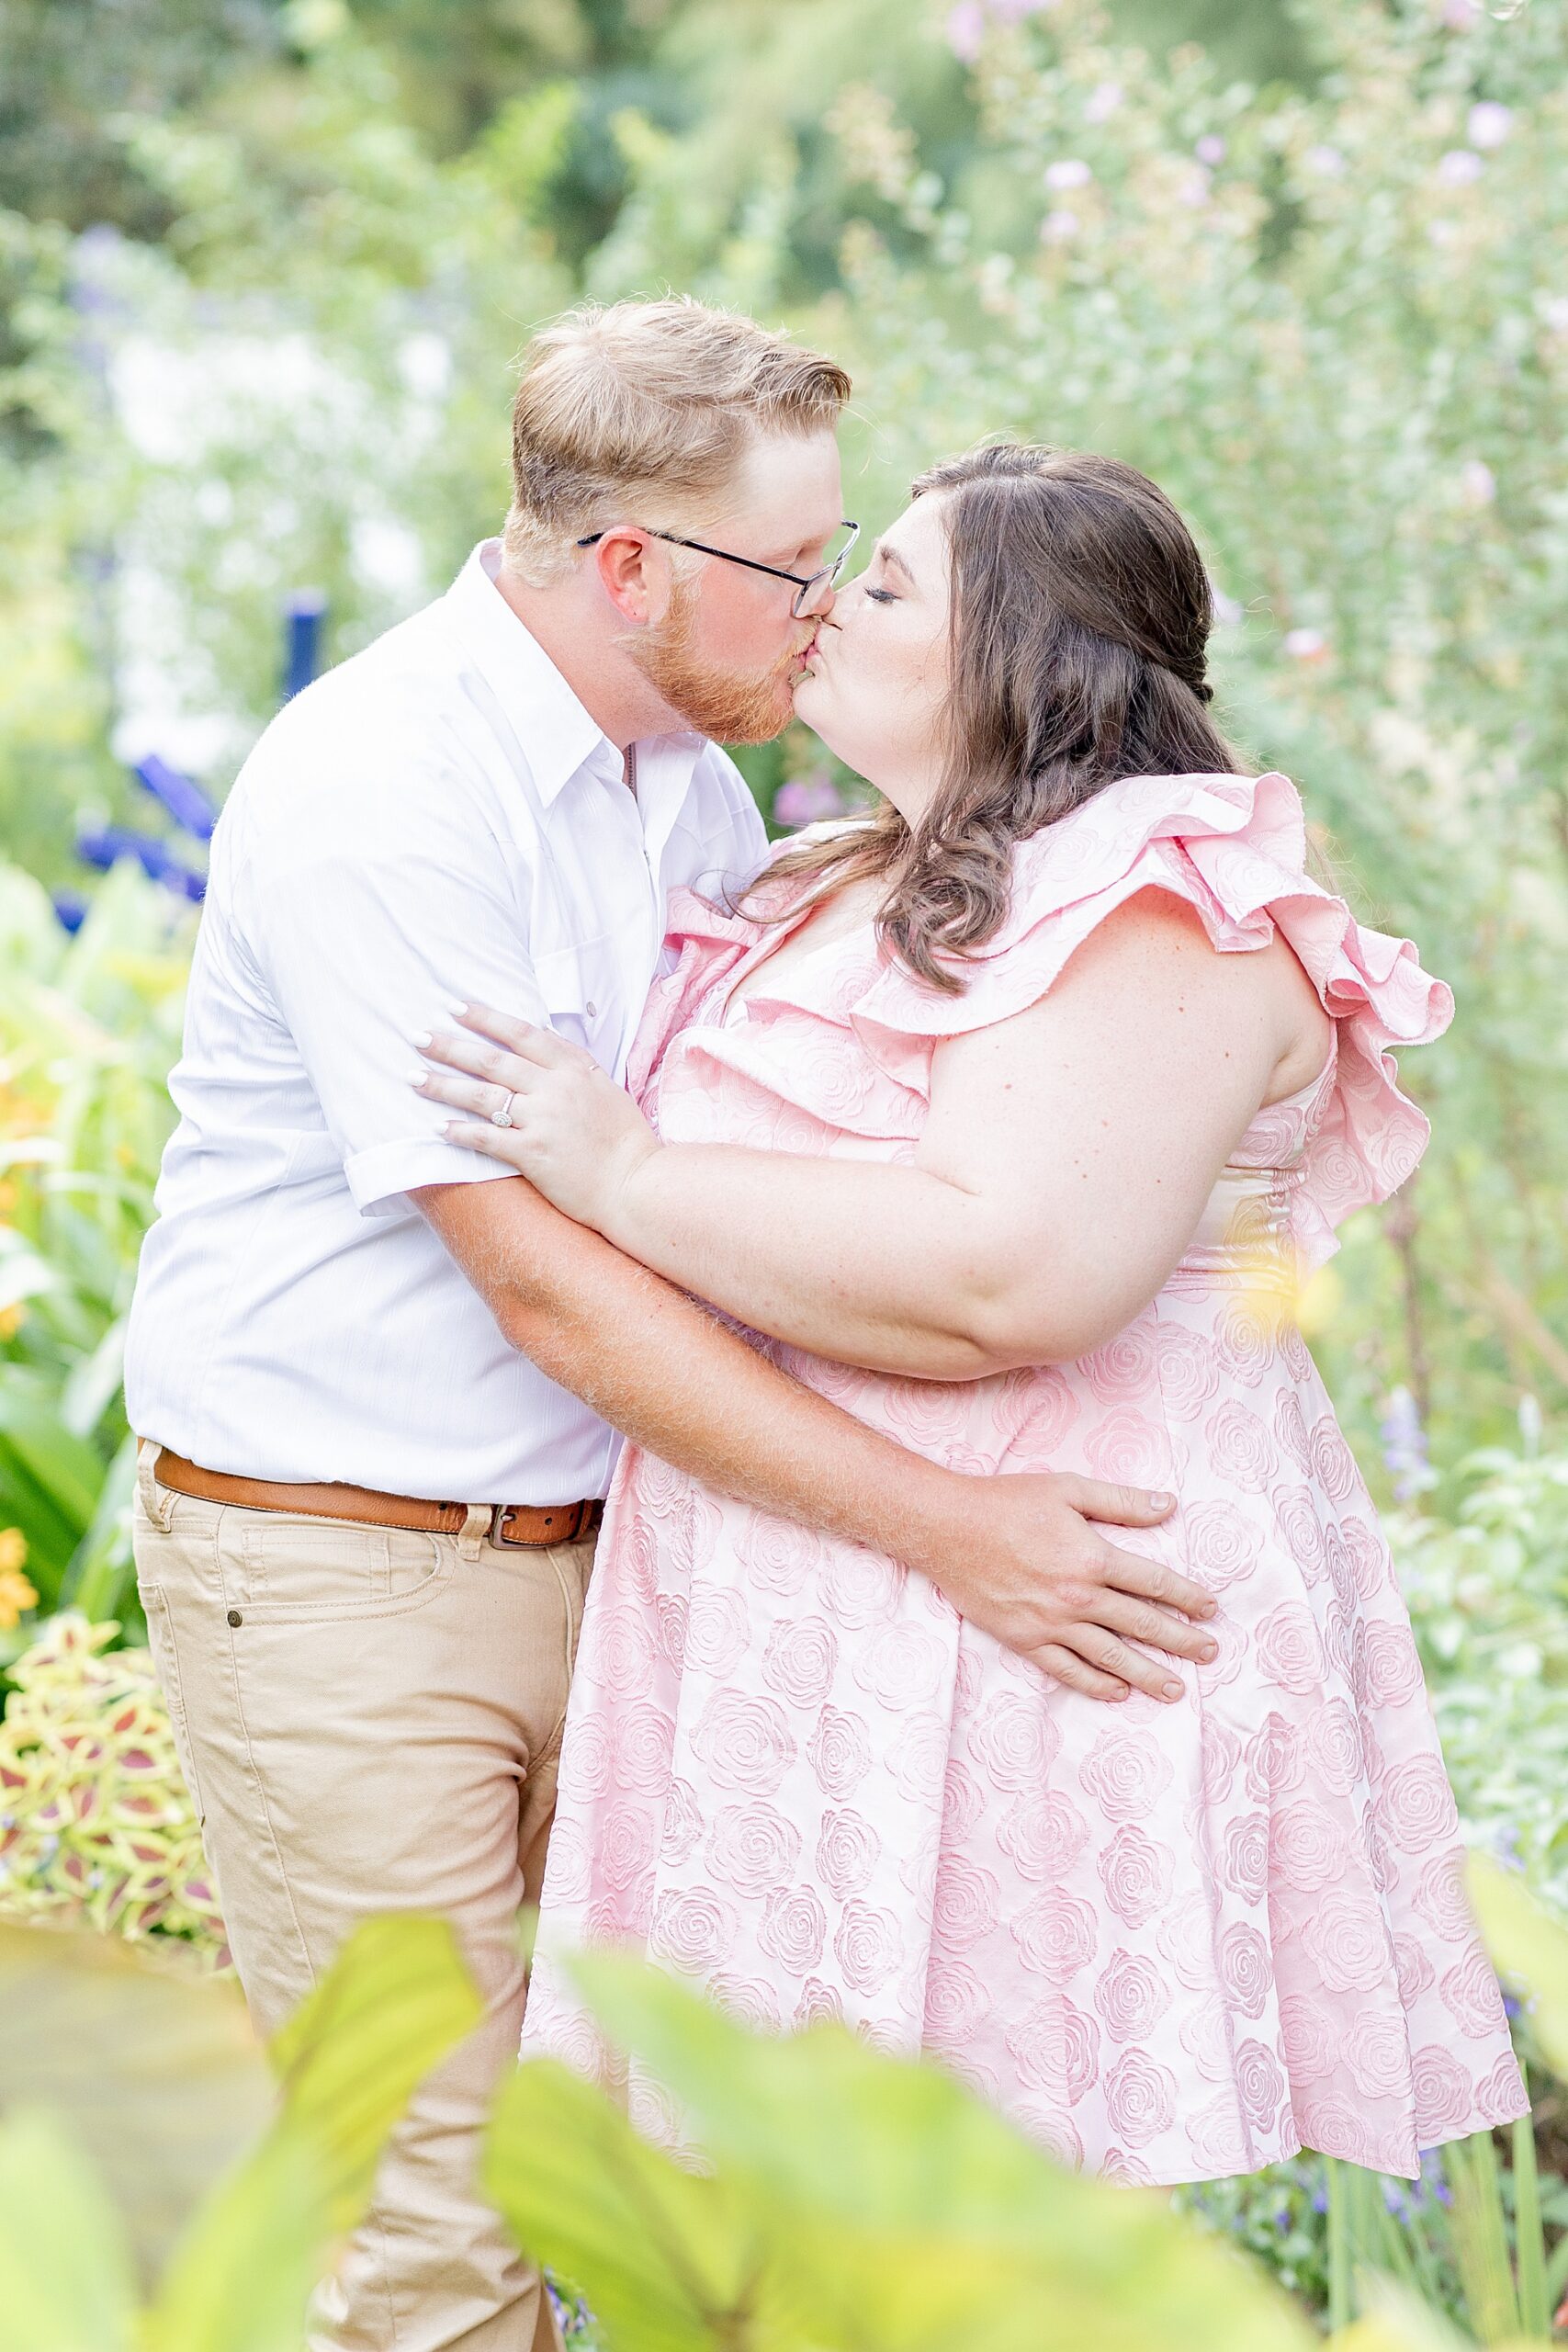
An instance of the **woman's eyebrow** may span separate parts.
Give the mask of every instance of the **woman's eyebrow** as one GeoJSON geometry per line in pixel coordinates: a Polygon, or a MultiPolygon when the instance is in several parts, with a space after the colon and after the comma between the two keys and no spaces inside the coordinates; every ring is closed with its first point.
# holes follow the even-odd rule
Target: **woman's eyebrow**
{"type": "Polygon", "coordinates": [[[884,560],[898,569],[912,587],[918,587],[918,582],[908,565],[897,549],[886,542],[878,540],[874,552],[884,560]]]}

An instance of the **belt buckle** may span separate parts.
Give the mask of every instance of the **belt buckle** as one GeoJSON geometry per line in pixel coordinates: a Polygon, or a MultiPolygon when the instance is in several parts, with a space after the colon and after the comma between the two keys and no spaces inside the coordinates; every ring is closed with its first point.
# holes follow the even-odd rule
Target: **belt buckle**
{"type": "Polygon", "coordinates": [[[502,1548],[542,1549],[574,1541],[581,1515],[580,1507],[573,1505],[553,1512],[537,1506],[547,1522],[558,1517],[561,1523],[559,1532],[552,1526],[542,1538],[514,1537],[508,1532],[508,1524],[524,1507],[497,1506],[492,1510],[491,1541],[502,1548]]]}

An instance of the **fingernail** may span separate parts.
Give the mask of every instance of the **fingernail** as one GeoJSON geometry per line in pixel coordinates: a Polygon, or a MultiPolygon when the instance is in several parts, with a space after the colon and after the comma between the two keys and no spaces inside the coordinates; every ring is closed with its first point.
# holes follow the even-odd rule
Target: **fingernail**
{"type": "Polygon", "coordinates": [[[411,1035],[410,1042],[422,1051],[430,1047],[434,1041],[433,1033],[427,1030],[421,1030],[411,1035]]]}
{"type": "Polygon", "coordinates": [[[1174,1496],[1164,1492],[1152,1492],[1147,1498],[1148,1509],[1158,1511],[1168,1510],[1174,1504],[1174,1496]]]}
{"type": "Polygon", "coordinates": [[[450,1016],[461,1022],[466,1022],[471,1010],[468,1003],[450,1004],[446,1009],[450,1016]]]}
{"type": "Polygon", "coordinates": [[[1208,1642],[1201,1646],[1199,1654],[1201,1661],[1205,1663],[1212,1662],[1218,1655],[1218,1645],[1213,1642],[1208,1642]]]}
{"type": "Polygon", "coordinates": [[[1217,1602],[1212,1598],[1202,1603],[1200,1610],[1200,1615],[1206,1620],[1216,1614],[1217,1611],[1217,1602]]]}
{"type": "Polygon", "coordinates": [[[1167,1680],[1163,1686],[1163,1695],[1168,1702],[1179,1699],[1183,1693],[1183,1686],[1177,1680],[1167,1680]]]}
{"type": "Polygon", "coordinates": [[[423,1089],[427,1082],[430,1075],[428,1071],[422,1069],[410,1074],[409,1081],[416,1090],[423,1089]]]}

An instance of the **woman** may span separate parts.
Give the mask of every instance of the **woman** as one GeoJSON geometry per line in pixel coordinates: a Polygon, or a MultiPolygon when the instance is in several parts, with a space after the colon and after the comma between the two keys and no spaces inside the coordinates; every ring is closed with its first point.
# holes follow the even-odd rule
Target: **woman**
{"type": "MultiPolygon", "coordinates": [[[[777,2028],[840,2013],[891,2049],[934,2053],[1067,2158],[1159,2184],[1258,2168],[1304,2146],[1413,2176],[1419,2148],[1515,2117],[1526,2105],[1494,1977],[1467,1916],[1454,1812],[1387,1547],[1288,1306],[1298,1272],[1328,1254],[1333,1226],[1409,1175],[1427,1136],[1384,1048],[1438,1035],[1451,1004],[1406,944],[1367,932],[1306,872],[1300,802],[1283,776],[1247,777],[1207,715],[1208,582],[1182,521],[1152,483],[1105,458],[996,447],[935,469],[824,627],[796,707],[825,741],[886,797],[878,817],[791,843],[736,913],[685,898],[673,911],[677,968],[654,992],[626,1097],[573,1046],[486,1015],[473,1023],[513,1051],[439,1039],[436,1057],[514,1093],[511,1128],[459,1122],[448,1132],[519,1167],[562,1208],[769,1340],[789,1369],[907,1443],[968,1470],[1070,1468],[1176,1490],[1180,1509],[1146,1544],[1218,1597],[1213,1654],[1152,1699],[1128,1690],[1108,1634],[1100,1705],[1007,1652],[893,1563],[739,1506],[629,1449],[608,1510],[570,1703],[525,2045],[607,2074],[611,2066],[554,1955],[584,1938],[643,1944],[754,2022],[777,2028]]],[[[439,1072],[425,1091],[488,1120],[497,1086],[439,1072]]],[[[657,2086],[633,2080],[633,2111],[659,2129],[657,2086]]]]}

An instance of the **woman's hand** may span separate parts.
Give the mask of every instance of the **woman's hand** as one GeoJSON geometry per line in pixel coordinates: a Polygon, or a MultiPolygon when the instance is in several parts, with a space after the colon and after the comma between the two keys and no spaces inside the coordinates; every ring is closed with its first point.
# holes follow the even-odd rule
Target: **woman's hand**
{"type": "Polygon", "coordinates": [[[415,1080],[416,1091],[469,1115],[446,1125],[447,1139],[516,1168],[554,1205],[580,1223],[606,1234],[629,1185],[643,1164],[661,1148],[656,1136],[632,1100],[585,1051],[555,1035],[473,1003],[457,1012],[463,1031],[419,1035],[412,1041],[434,1067],[415,1080]],[[508,1124],[495,1124],[497,1113],[505,1113],[508,1124]]]}

